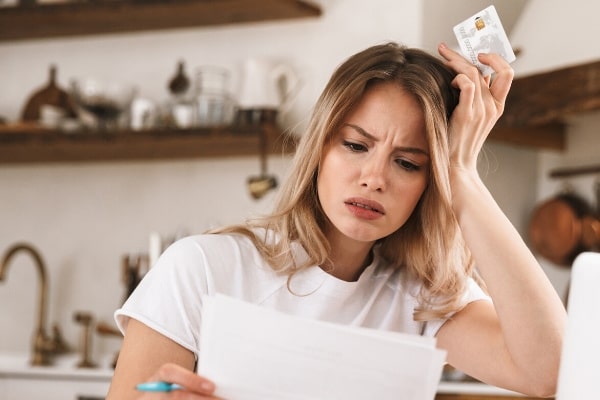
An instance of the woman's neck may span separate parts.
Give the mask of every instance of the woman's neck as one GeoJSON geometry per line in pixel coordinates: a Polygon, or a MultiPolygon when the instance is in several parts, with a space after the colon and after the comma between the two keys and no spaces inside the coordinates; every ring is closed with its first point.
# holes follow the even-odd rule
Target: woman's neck
{"type": "Polygon", "coordinates": [[[329,255],[330,263],[323,268],[330,274],[341,280],[352,282],[357,281],[364,270],[372,261],[372,251],[373,243],[369,242],[358,242],[350,240],[347,238],[341,238],[335,235],[330,235],[328,237],[331,247],[331,251],[329,255]]]}

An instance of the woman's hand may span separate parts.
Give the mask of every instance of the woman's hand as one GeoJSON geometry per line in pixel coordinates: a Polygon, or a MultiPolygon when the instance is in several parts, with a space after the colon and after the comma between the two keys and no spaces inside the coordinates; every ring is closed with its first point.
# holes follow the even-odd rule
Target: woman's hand
{"type": "Polygon", "coordinates": [[[446,64],[458,74],[451,84],[460,90],[459,103],[451,116],[449,128],[450,162],[453,167],[475,171],[478,154],[491,130],[504,110],[504,105],[514,76],[514,72],[508,63],[498,54],[479,54],[478,58],[480,62],[493,68],[495,75],[493,79],[483,77],[477,68],[458,53],[449,48],[444,44],[440,44],[438,51],[446,60],[446,64]]]}
{"type": "Polygon", "coordinates": [[[107,400],[170,399],[217,399],[213,396],[215,388],[214,383],[194,372],[195,357],[192,352],[135,319],[129,319],[125,336],[119,355],[118,360],[109,391],[107,395],[107,400]],[[170,392],[143,392],[136,390],[136,385],[145,382],[154,382],[161,381],[177,384],[183,387],[183,390],[174,390],[170,392]]]}
{"type": "Polygon", "coordinates": [[[171,399],[218,399],[213,396],[215,388],[214,383],[190,370],[176,364],[168,363],[160,367],[156,373],[150,377],[148,381],[152,382],[157,381],[161,381],[178,384],[184,388],[168,392],[159,393],[153,392],[146,392],[141,395],[140,399],[154,400],[166,398],[171,399]]]}

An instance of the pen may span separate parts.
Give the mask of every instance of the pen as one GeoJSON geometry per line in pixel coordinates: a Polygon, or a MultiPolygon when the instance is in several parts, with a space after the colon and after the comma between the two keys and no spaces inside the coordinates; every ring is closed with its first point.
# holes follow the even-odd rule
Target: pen
{"type": "Polygon", "coordinates": [[[169,391],[184,389],[181,385],[176,384],[162,381],[155,382],[147,382],[136,385],[136,389],[139,391],[150,392],[171,392],[169,391]]]}

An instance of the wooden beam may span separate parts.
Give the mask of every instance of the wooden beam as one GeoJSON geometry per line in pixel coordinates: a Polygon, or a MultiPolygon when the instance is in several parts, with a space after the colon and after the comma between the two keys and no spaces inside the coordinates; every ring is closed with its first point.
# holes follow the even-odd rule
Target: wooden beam
{"type": "Polygon", "coordinates": [[[489,141],[496,141],[531,147],[563,151],[566,147],[566,126],[561,123],[553,123],[537,126],[507,126],[499,122],[493,129],[489,137],[489,141]]]}
{"type": "Polygon", "coordinates": [[[316,5],[300,0],[137,0],[120,0],[116,1],[85,1],[51,4],[38,4],[31,6],[0,7],[0,41],[9,40],[102,34],[221,25],[246,22],[256,22],[321,16],[321,9],[316,5]]]}
{"type": "Polygon", "coordinates": [[[522,127],[547,124],[559,121],[564,121],[565,118],[576,114],[600,109],[600,60],[588,63],[528,76],[517,78],[514,81],[507,99],[504,113],[499,122],[506,127],[522,127]]]}
{"type": "Polygon", "coordinates": [[[590,165],[578,167],[569,167],[554,169],[549,172],[549,176],[552,178],[559,178],[589,174],[596,174],[600,173],[600,163],[595,165],[590,165]]]}

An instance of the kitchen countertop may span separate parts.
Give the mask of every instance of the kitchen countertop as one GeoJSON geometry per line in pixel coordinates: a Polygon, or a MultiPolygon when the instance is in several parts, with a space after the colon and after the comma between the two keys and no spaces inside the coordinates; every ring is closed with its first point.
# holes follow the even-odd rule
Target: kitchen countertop
{"type": "Polygon", "coordinates": [[[0,379],[15,378],[61,379],[64,380],[79,380],[110,381],[113,374],[113,370],[111,366],[112,360],[114,355],[108,355],[99,359],[94,361],[98,363],[98,367],[94,368],[78,368],[77,365],[81,356],[77,353],[71,353],[54,357],[50,366],[29,366],[29,355],[21,353],[10,353],[6,352],[0,354],[0,379]]]}
{"type": "Polygon", "coordinates": [[[525,397],[525,396],[515,392],[479,382],[441,381],[438,386],[437,394],[457,394],[480,395],[493,395],[502,396],[525,397]]]}
{"type": "MultiPolygon", "coordinates": [[[[110,382],[114,371],[111,365],[114,355],[107,355],[97,360],[98,368],[80,368],[76,366],[81,356],[77,353],[71,353],[54,357],[52,366],[29,366],[29,354],[0,352],[0,379],[32,379],[55,380],[88,381],[110,382]]],[[[441,381],[438,387],[438,393],[449,394],[501,395],[514,396],[520,396],[517,393],[478,382],[457,382],[441,381]]]]}

